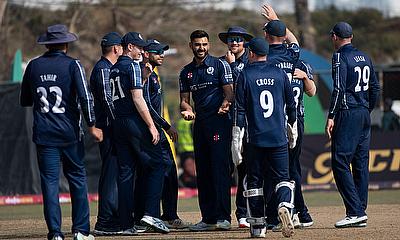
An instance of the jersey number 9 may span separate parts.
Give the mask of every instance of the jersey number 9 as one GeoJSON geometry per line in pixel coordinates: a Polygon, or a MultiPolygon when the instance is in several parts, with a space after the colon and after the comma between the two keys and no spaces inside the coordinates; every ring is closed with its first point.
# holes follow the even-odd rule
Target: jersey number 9
{"type": "Polygon", "coordinates": [[[263,113],[264,118],[268,118],[272,115],[274,108],[273,96],[272,96],[271,92],[267,90],[263,90],[260,95],[259,101],[260,99],[260,104],[263,110],[265,110],[263,113]]]}

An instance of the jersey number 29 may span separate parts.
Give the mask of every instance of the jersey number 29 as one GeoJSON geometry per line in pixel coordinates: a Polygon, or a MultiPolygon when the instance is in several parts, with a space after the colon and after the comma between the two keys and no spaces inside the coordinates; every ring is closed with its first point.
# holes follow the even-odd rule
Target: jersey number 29
{"type": "Polygon", "coordinates": [[[362,70],[359,66],[356,66],[353,71],[357,73],[357,84],[355,87],[355,92],[360,92],[361,90],[365,91],[368,90],[369,86],[370,70],[369,66],[364,66],[362,70]],[[361,80],[362,78],[362,82],[366,84],[361,87],[361,80]]]}
{"type": "Polygon", "coordinates": [[[263,113],[264,118],[268,118],[272,115],[274,108],[273,96],[270,91],[266,90],[263,90],[260,94],[260,98],[259,98],[262,109],[265,110],[263,113]]]}

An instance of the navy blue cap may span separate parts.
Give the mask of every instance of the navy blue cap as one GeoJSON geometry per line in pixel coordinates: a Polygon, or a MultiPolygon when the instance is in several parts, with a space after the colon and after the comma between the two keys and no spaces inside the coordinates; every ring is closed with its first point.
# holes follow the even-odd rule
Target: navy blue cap
{"type": "Polygon", "coordinates": [[[251,34],[247,33],[247,32],[244,28],[237,26],[232,26],[234,27],[229,27],[228,31],[226,32],[219,33],[218,36],[221,41],[225,43],[227,43],[227,40],[228,36],[243,36],[243,37],[246,41],[250,41],[253,37],[251,34]]]}
{"type": "Polygon", "coordinates": [[[286,26],[282,21],[278,20],[273,20],[269,22],[264,26],[263,30],[270,35],[279,37],[283,37],[286,36],[286,26]]]}
{"type": "Polygon", "coordinates": [[[144,50],[147,51],[158,51],[162,50],[165,51],[169,49],[169,46],[164,44],[161,44],[158,40],[154,39],[148,39],[147,42],[148,45],[144,47],[144,50]]]}
{"type": "Polygon", "coordinates": [[[38,37],[37,43],[42,45],[45,44],[58,44],[72,42],[77,40],[79,38],[73,33],[69,32],[67,26],[60,24],[56,24],[58,25],[53,25],[48,27],[46,33],[38,37]]]}
{"type": "Polygon", "coordinates": [[[258,55],[263,56],[267,55],[269,51],[269,46],[265,39],[260,37],[256,37],[252,39],[247,43],[245,43],[244,47],[247,47],[249,50],[258,55]]]}
{"type": "Polygon", "coordinates": [[[123,45],[127,45],[130,43],[135,45],[141,47],[147,46],[147,43],[143,38],[140,33],[134,32],[128,32],[123,36],[121,41],[123,45]]]}
{"type": "Polygon", "coordinates": [[[348,38],[352,36],[353,34],[351,25],[346,22],[339,22],[337,23],[336,23],[330,32],[330,34],[334,34],[341,38],[348,38]]]}
{"type": "Polygon", "coordinates": [[[108,46],[119,45],[121,44],[121,37],[118,33],[114,32],[109,32],[111,33],[108,33],[104,36],[103,37],[101,41],[101,46],[108,47],[108,46]]]}

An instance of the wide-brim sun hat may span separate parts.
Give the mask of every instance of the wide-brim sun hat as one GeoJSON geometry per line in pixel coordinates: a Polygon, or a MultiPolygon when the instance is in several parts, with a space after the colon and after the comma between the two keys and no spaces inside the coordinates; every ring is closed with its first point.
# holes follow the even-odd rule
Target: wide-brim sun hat
{"type": "Polygon", "coordinates": [[[229,27],[229,28],[227,32],[223,32],[218,34],[219,39],[226,44],[228,36],[242,36],[245,40],[246,41],[250,41],[253,37],[251,34],[247,33],[247,31],[243,28],[238,26],[229,27]]]}
{"type": "Polygon", "coordinates": [[[69,32],[67,27],[66,26],[61,24],[56,24],[58,25],[53,25],[48,27],[46,33],[38,37],[37,43],[41,45],[50,44],[56,44],[67,43],[72,42],[78,40],[78,38],[76,34],[69,32]]]}

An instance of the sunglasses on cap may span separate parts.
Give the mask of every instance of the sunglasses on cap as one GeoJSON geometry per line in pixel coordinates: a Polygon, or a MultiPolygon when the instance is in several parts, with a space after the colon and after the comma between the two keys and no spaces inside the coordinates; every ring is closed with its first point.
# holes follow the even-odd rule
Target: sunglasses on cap
{"type": "Polygon", "coordinates": [[[152,53],[156,53],[154,54],[160,55],[164,54],[164,50],[160,49],[162,50],[149,50],[146,52],[152,53]]]}
{"type": "Polygon", "coordinates": [[[229,43],[238,42],[236,43],[243,42],[244,42],[244,38],[239,36],[234,36],[236,37],[227,37],[227,42],[229,43]]]}

